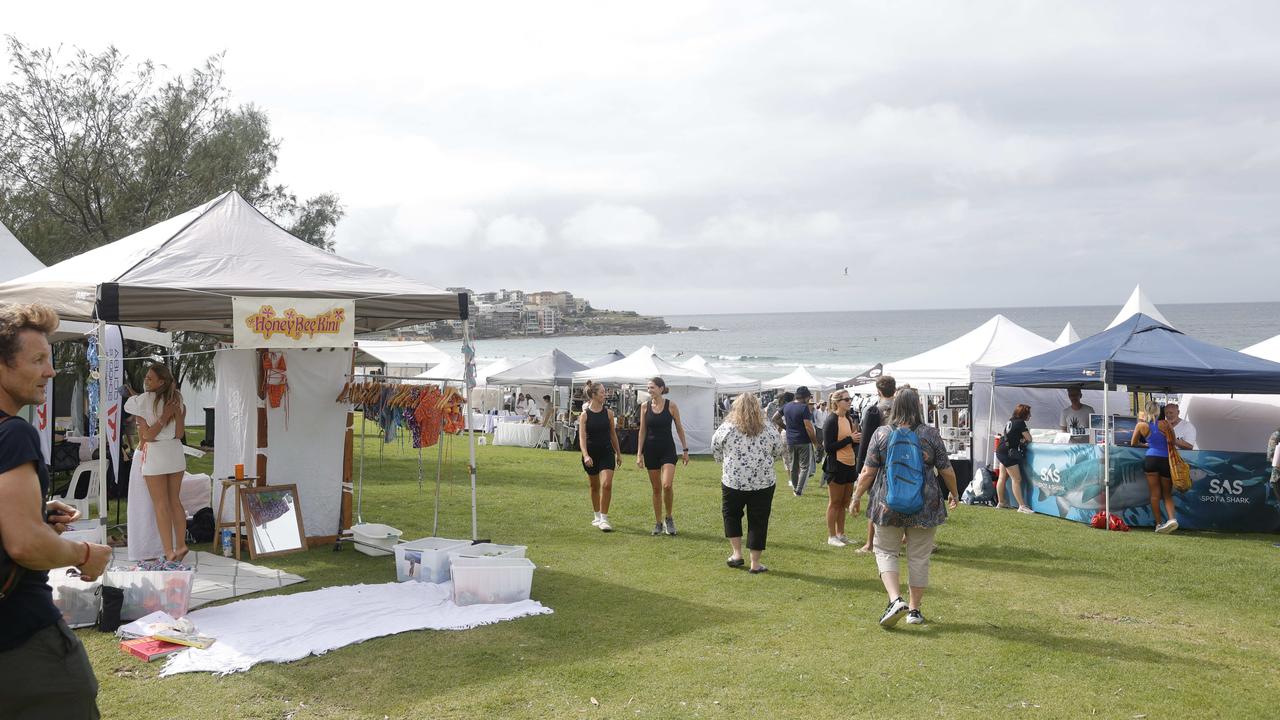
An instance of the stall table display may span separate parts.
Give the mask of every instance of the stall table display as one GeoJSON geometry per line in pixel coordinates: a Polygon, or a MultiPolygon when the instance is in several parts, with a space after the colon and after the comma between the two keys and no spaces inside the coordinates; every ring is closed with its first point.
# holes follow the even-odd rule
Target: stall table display
{"type": "Polygon", "coordinates": [[[550,440],[550,429],[542,426],[528,423],[502,422],[497,425],[494,431],[493,445],[528,447],[545,446],[550,440]]]}

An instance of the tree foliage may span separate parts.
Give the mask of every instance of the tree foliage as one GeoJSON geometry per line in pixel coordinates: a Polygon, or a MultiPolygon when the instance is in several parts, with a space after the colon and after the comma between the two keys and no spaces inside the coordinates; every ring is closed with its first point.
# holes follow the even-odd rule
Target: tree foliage
{"type": "MultiPolygon", "coordinates": [[[[272,179],[281,141],[272,136],[268,114],[251,104],[233,105],[224,84],[223,57],[217,54],[187,73],[164,77],[152,61],[132,62],[113,46],[97,54],[78,48],[67,57],[52,49],[31,48],[9,35],[7,46],[14,79],[0,89],[0,218],[45,264],[52,264],[126,236],[234,190],[300,239],[331,252],[333,231],[345,212],[337,195],[328,192],[302,201],[272,179]]],[[[211,355],[195,355],[183,364],[183,375],[198,382],[212,380],[211,355]]],[[[182,333],[175,339],[183,352],[209,347],[212,339],[182,333]]]]}

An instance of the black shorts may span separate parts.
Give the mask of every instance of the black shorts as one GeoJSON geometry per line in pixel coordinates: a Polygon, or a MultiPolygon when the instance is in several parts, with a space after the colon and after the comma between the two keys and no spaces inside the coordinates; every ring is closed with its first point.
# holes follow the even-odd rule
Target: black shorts
{"type": "Polygon", "coordinates": [[[595,475],[604,470],[616,470],[616,456],[611,448],[596,451],[588,448],[588,453],[593,461],[593,465],[589,468],[583,460],[583,469],[589,475],[595,475]]]}
{"type": "Polygon", "coordinates": [[[652,444],[647,444],[643,451],[643,458],[646,470],[658,470],[664,465],[668,464],[675,465],[677,460],[677,455],[674,443],[667,445],[658,444],[656,447],[652,444]]]}
{"type": "Polygon", "coordinates": [[[829,484],[852,484],[856,479],[854,466],[847,465],[833,459],[828,463],[829,469],[824,469],[824,480],[829,484]]]}
{"type": "Polygon", "coordinates": [[[1012,460],[1009,456],[1002,451],[997,451],[996,458],[1001,465],[1005,467],[1020,467],[1021,461],[1012,460]]]}
{"type": "Polygon", "coordinates": [[[1157,474],[1162,477],[1171,479],[1171,471],[1168,457],[1153,456],[1149,455],[1144,457],[1144,472],[1157,474]]]}

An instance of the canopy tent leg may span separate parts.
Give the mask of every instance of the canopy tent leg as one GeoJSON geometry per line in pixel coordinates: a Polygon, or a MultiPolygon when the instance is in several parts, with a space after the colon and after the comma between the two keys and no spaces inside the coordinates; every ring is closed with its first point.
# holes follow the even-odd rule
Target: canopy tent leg
{"type": "Polygon", "coordinates": [[[1104,418],[1104,446],[1104,460],[1103,473],[1105,508],[1105,526],[1109,531],[1111,527],[1110,516],[1110,460],[1111,428],[1111,416],[1109,410],[1109,397],[1110,393],[1105,360],[1102,367],[1104,418]]]}
{"type": "MultiPolygon", "coordinates": [[[[462,322],[463,341],[464,379],[464,405],[463,409],[464,417],[469,419],[471,410],[470,397],[471,390],[474,386],[474,349],[471,345],[471,335],[469,321],[464,318],[462,322]]],[[[471,488],[471,504],[472,538],[473,542],[478,539],[478,533],[476,493],[476,449],[474,428],[468,421],[464,426],[468,435],[469,457],[468,469],[471,488]]]]}
{"type": "Polygon", "coordinates": [[[995,449],[995,436],[993,431],[994,415],[994,410],[995,384],[993,376],[989,394],[989,402],[988,415],[986,429],[987,436],[983,441],[988,451],[988,458],[994,457],[995,449]]]}
{"type": "Polygon", "coordinates": [[[107,388],[106,375],[108,365],[106,353],[106,323],[98,319],[97,328],[97,349],[98,353],[99,391],[97,412],[98,422],[97,442],[99,455],[98,464],[99,491],[97,500],[98,506],[97,514],[101,524],[106,525],[106,516],[108,459],[110,452],[107,423],[108,417],[108,398],[104,396],[107,388]]]}
{"type": "MultiPolygon", "coordinates": [[[[444,445],[443,422],[443,417],[441,420],[441,434],[438,443],[437,474],[436,481],[432,537],[438,537],[438,531],[442,476],[442,471],[444,459],[443,455],[444,445]]],[[[447,387],[447,381],[444,386],[447,387]]]]}

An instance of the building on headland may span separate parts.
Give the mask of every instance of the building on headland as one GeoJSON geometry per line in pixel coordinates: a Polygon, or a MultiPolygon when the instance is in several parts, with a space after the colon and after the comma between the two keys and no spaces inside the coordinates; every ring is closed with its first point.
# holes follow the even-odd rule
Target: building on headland
{"type": "MultiPolygon", "coordinates": [[[[539,335],[587,335],[664,333],[670,329],[663,318],[640,315],[633,311],[597,310],[587,299],[578,297],[567,291],[550,291],[528,292],[506,289],[476,293],[465,287],[449,287],[448,292],[467,294],[469,323],[473,337],[480,338],[513,337],[539,335]]],[[[462,321],[453,320],[422,324],[403,330],[399,337],[408,338],[455,339],[462,336],[462,321]]]]}

